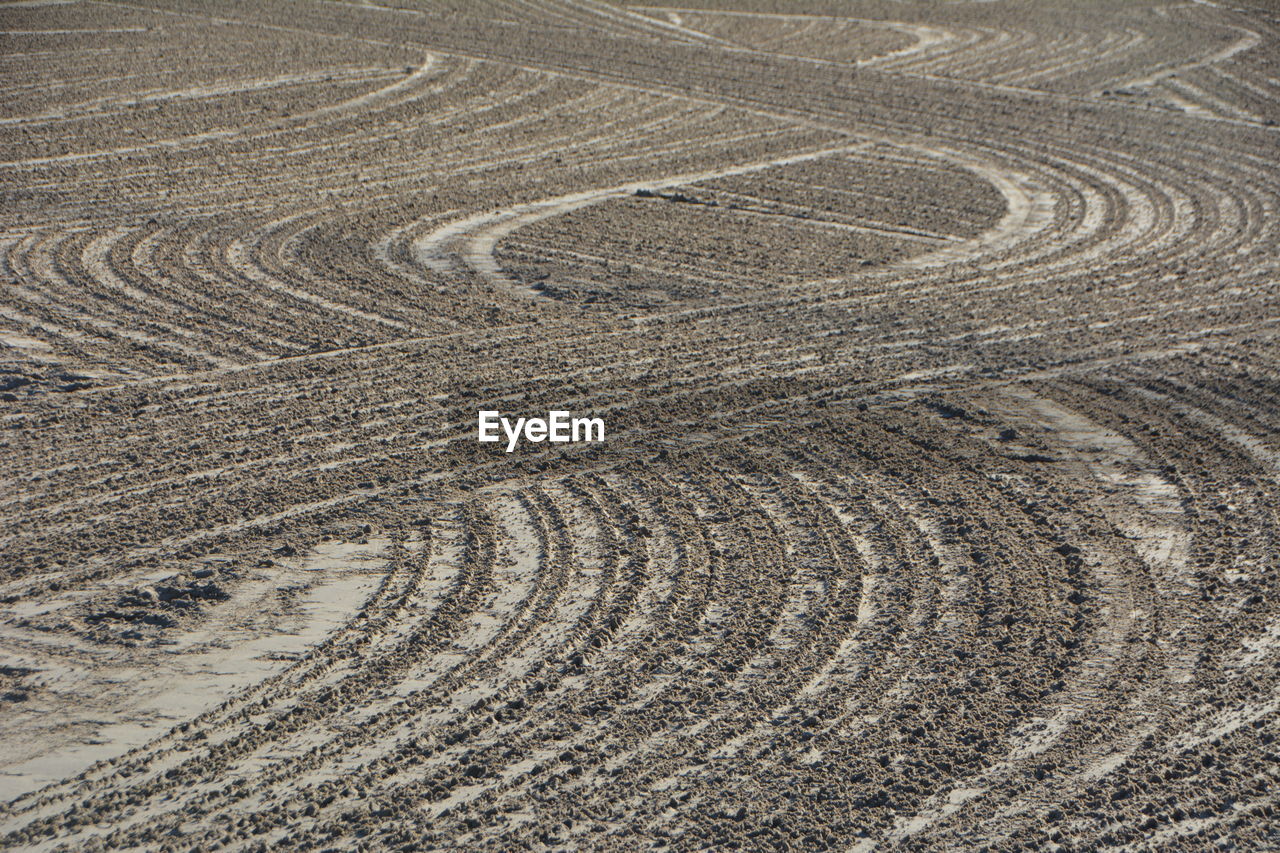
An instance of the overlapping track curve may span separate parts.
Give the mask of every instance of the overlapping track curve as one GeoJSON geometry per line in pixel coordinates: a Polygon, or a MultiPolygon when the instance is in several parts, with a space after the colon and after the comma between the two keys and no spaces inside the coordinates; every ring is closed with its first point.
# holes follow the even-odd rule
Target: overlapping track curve
{"type": "Polygon", "coordinates": [[[1275,849],[1280,721],[1280,166],[1277,9],[1219,4],[684,0],[679,7],[554,0],[349,2],[135,0],[0,4],[0,410],[4,466],[0,491],[0,845],[8,849],[1188,849],[1275,849]],[[529,416],[560,408],[606,418],[604,444],[498,446],[475,442],[476,410],[491,408],[529,416]]]}

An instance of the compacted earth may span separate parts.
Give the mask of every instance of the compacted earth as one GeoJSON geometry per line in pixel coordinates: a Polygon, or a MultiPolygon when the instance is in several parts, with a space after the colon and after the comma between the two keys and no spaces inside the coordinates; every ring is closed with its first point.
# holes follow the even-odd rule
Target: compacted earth
{"type": "Polygon", "coordinates": [[[679,8],[577,0],[129,0],[0,2],[0,849],[13,850],[1136,850],[1277,850],[1280,830],[1280,6],[1256,1],[924,2],[920,0],[679,0],[679,8]],[[478,443],[477,411],[532,418],[556,409],[606,421],[604,443],[478,443]]]}

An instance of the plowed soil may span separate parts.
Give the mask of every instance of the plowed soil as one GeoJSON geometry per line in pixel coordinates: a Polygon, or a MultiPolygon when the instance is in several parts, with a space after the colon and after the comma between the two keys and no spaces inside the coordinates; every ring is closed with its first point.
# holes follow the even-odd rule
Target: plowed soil
{"type": "Polygon", "coordinates": [[[35,2],[0,3],[0,849],[91,850],[1276,850],[1280,845],[1280,12],[1274,3],[686,1],[678,8],[573,0],[35,2]],[[477,410],[535,417],[555,408],[606,419],[603,444],[478,444],[477,410]]]}

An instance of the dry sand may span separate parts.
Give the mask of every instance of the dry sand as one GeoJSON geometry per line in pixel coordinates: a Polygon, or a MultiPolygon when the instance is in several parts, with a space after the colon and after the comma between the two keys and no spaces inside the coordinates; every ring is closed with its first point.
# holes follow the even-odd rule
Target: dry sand
{"type": "Polygon", "coordinates": [[[0,799],[0,848],[19,850],[401,849],[1264,850],[1280,848],[1280,342],[1280,15],[1274,3],[689,1],[677,8],[566,0],[341,1],[0,3],[0,799]],[[478,444],[478,409],[533,416],[560,409],[607,420],[604,444],[478,444]]]}

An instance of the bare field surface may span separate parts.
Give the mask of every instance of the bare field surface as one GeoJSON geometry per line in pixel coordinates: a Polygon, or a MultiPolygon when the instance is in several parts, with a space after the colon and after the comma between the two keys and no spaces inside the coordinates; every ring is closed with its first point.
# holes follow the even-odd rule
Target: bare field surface
{"type": "Polygon", "coordinates": [[[28,850],[664,849],[895,850],[1275,850],[1280,844],[1280,180],[1280,12],[1274,4],[690,0],[669,7],[571,0],[73,2],[0,2],[0,849],[28,850]],[[604,444],[477,444],[478,409],[530,416],[561,408],[606,419],[604,444]]]}

